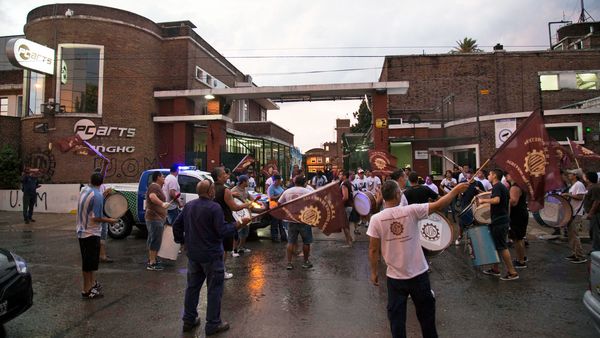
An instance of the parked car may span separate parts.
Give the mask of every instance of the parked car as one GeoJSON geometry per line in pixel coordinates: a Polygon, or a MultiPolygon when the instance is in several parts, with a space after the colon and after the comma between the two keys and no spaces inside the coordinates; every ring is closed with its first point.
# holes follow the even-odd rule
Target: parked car
{"type": "MultiPolygon", "coordinates": [[[[117,223],[108,225],[108,233],[111,238],[118,239],[123,239],[130,235],[134,226],[138,227],[142,232],[146,232],[145,217],[145,197],[148,187],[151,182],[151,174],[156,171],[160,171],[166,177],[169,173],[169,169],[153,169],[144,171],[141,175],[138,183],[126,184],[106,184],[106,186],[125,196],[128,203],[128,211],[117,223]]],[[[196,189],[196,185],[201,181],[207,179],[212,180],[210,173],[198,170],[194,167],[182,167],[179,168],[178,177],[178,182],[180,186],[181,198],[185,204],[186,203],[197,198],[196,189]]]]}
{"type": "Polygon", "coordinates": [[[583,299],[584,304],[591,317],[596,330],[597,330],[600,335],[600,251],[593,251],[590,256],[589,283],[589,290],[585,292],[583,299]]]}
{"type": "MultiPolygon", "coordinates": [[[[32,281],[31,276],[28,270],[27,264],[23,258],[7,250],[0,248],[0,325],[1,325],[16,317],[31,307],[33,303],[33,298],[32,281]]],[[[0,327],[0,334],[2,329],[0,327]]]]}

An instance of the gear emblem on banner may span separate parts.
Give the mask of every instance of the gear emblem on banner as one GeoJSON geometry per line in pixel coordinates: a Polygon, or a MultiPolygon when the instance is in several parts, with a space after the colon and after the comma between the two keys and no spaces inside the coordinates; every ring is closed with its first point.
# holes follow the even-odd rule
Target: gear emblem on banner
{"type": "Polygon", "coordinates": [[[300,220],[304,223],[313,226],[315,226],[319,224],[321,216],[321,213],[317,207],[311,206],[310,206],[303,208],[300,212],[300,220]]]}
{"type": "Polygon", "coordinates": [[[545,169],[548,164],[544,151],[538,151],[534,149],[530,152],[527,152],[524,163],[525,171],[529,173],[532,177],[539,177],[545,175],[545,169]]]}

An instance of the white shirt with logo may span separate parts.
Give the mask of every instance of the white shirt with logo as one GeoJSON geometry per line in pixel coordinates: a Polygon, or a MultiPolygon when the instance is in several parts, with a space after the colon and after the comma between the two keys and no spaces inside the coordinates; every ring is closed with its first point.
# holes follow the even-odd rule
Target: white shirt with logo
{"type": "Polygon", "coordinates": [[[418,221],[428,217],[429,211],[429,203],[415,204],[405,206],[397,206],[392,208],[388,208],[374,215],[372,215],[367,232],[368,236],[380,239],[381,243],[381,253],[387,265],[387,270],[386,275],[391,278],[404,280],[413,278],[427,271],[429,267],[420,243],[420,239],[418,221]]]}
{"type": "Polygon", "coordinates": [[[358,174],[352,182],[354,189],[354,191],[366,191],[367,189],[367,183],[366,178],[361,179],[358,174]]]}

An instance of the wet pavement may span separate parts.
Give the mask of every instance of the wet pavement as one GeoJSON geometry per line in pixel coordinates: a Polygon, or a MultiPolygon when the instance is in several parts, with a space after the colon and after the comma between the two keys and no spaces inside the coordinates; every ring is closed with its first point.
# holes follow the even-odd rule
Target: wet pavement
{"type": "MultiPolygon", "coordinates": [[[[81,278],[79,249],[75,236],[74,216],[63,214],[36,214],[37,223],[23,225],[17,212],[0,212],[0,246],[16,252],[28,261],[34,284],[34,305],[30,310],[5,325],[7,337],[203,337],[203,326],[188,335],[181,334],[181,315],[185,282],[186,260],[182,257],[168,264],[164,272],[145,271],[145,239],[132,236],[124,240],[108,240],[108,253],[116,262],[101,265],[97,278],[104,286],[105,298],[90,301],[80,299],[81,278]]],[[[386,313],[387,294],[384,283],[378,288],[368,282],[367,238],[363,232],[353,248],[344,248],[341,235],[324,236],[317,231],[311,259],[315,268],[306,271],[300,268],[301,258],[297,257],[294,271],[285,270],[285,245],[262,238],[247,245],[253,251],[238,258],[228,257],[226,265],[235,278],[226,281],[222,307],[222,318],[231,323],[231,329],[219,335],[225,337],[390,337],[386,313]]],[[[463,246],[452,246],[432,261],[431,282],[436,295],[438,333],[443,337],[597,337],[582,302],[582,296],[587,287],[587,264],[571,264],[563,259],[570,253],[565,242],[537,239],[549,229],[530,227],[529,268],[520,271],[521,277],[518,281],[505,282],[482,274],[472,267],[463,246]]],[[[408,337],[420,337],[420,328],[410,301],[407,323],[408,337]]],[[[204,324],[206,291],[204,287],[200,302],[200,314],[204,324]]],[[[589,250],[587,242],[583,248],[589,250]]]]}

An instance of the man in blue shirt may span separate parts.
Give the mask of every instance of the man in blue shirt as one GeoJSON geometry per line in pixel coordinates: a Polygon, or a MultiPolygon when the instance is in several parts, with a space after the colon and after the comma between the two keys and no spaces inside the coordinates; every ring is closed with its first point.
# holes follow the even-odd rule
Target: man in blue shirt
{"type": "Polygon", "coordinates": [[[249,223],[250,218],[244,218],[240,223],[225,223],[223,211],[220,205],[212,200],[215,195],[215,185],[209,180],[202,180],[197,187],[199,198],[187,204],[177,218],[173,225],[174,242],[186,245],[188,260],[187,285],[184,302],[183,331],[189,331],[200,324],[197,309],[201,287],[206,279],[208,288],[207,295],[207,307],[205,331],[206,335],[212,335],[229,329],[229,324],[221,320],[220,314],[224,280],[223,241],[224,237],[233,235],[236,230],[249,223]]]}

